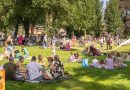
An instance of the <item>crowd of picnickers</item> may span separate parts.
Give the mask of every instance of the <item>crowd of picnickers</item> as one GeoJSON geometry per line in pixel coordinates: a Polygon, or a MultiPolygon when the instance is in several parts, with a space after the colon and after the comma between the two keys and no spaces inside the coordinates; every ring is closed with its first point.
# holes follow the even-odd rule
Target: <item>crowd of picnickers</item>
{"type": "Polygon", "coordinates": [[[81,52],[71,52],[70,56],[68,60],[70,62],[80,62],[85,63],[83,66],[108,69],[112,70],[116,68],[126,67],[128,65],[122,62],[127,61],[125,60],[130,61],[130,52],[125,59],[119,52],[114,52],[114,51],[108,54],[102,53],[100,49],[96,48],[95,46],[98,42],[102,48],[106,43],[107,49],[112,49],[112,46],[113,44],[118,45],[122,42],[121,41],[119,38],[112,38],[109,34],[107,38],[102,37],[98,38],[92,38],[86,39],[82,36],[81,38],[77,40],[75,36],[72,39],[64,38],[60,40],[56,37],[52,37],[51,39],[48,39],[47,35],[43,35],[36,37],[37,36],[24,37],[21,35],[15,39],[12,39],[11,35],[4,39],[0,39],[0,43],[4,45],[5,46],[5,50],[4,52],[0,54],[0,60],[4,60],[5,59],[10,61],[6,63],[0,68],[3,68],[6,72],[6,79],[9,80],[37,80],[35,81],[48,80],[57,79],[63,77],[64,77],[64,66],[60,59],[58,55],[56,55],[56,51],[57,47],[61,50],[71,51],[74,45],[77,44],[78,41],[80,47],[81,46],[86,46],[87,43],[90,46],[83,48],[85,49],[81,52]],[[52,55],[49,57],[47,57],[48,63],[48,67],[45,67],[45,60],[43,56],[39,54],[38,56],[30,56],[29,54],[29,50],[25,47],[28,46],[33,46],[36,45],[40,45],[42,49],[43,48],[52,48],[52,55]],[[80,55],[79,53],[82,53],[82,55],[87,56],[90,55],[94,57],[91,64],[88,63],[89,60],[83,60],[80,55]],[[103,55],[107,56],[106,57],[106,59],[102,60],[98,60],[97,57],[103,55]],[[20,45],[21,49],[22,50],[18,50],[15,46],[16,45],[20,45]],[[25,65],[24,64],[24,63],[26,59],[30,60],[30,62],[25,65]],[[14,63],[14,60],[17,60],[17,63],[14,63]],[[24,54],[23,56],[21,53],[22,51],[24,54]],[[118,43],[117,41],[118,39],[118,43]]]}

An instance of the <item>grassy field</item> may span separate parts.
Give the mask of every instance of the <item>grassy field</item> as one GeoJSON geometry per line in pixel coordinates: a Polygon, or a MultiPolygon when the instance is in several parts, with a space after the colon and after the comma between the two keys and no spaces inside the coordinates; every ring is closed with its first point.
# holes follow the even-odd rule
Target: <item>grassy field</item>
{"type": "MultiPolygon", "coordinates": [[[[82,68],[81,63],[70,63],[64,62],[65,70],[67,72],[71,75],[72,78],[71,79],[57,82],[45,83],[34,84],[26,82],[19,82],[7,81],[6,84],[6,90],[130,90],[130,63],[128,62],[124,62],[129,66],[121,69],[111,70],[98,69],[92,68],[82,68]]],[[[34,56],[36,56],[40,54],[44,56],[45,57],[47,57],[51,55],[51,50],[49,49],[40,49],[39,47],[35,46],[33,47],[27,47],[30,52],[30,56],[36,55],[34,56]]],[[[70,55],[70,52],[68,51],[61,51],[57,50],[57,53],[60,57],[62,61],[64,61],[68,59],[70,55]]],[[[116,51],[125,52],[129,52],[130,50],[130,46],[124,46],[120,48],[116,51]]],[[[90,63],[93,58],[92,56],[81,56],[81,58],[89,58],[89,61],[90,63]]],[[[76,52],[77,50],[80,54],[83,48],[81,47],[76,47],[76,52]]],[[[100,59],[105,59],[106,56],[101,56],[97,58],[100,59]]],[[[108,51],[103,49],[102,52],[110,52],[108,51]]],[[[3,48],[0,48],[0,52],[4,51],[3,50],[3,48]]],[[[19,46],[18,48],[21,50],[21,49],[19,46]]],[[[28,62],[27,60],[26,62],[28,62]]]]}

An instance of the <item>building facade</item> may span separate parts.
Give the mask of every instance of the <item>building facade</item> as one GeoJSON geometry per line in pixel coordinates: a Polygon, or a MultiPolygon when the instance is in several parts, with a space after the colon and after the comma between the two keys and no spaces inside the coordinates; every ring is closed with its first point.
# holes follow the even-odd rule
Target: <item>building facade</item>
{"type": "Polygon", "coordinates": [[[125,30],[125,34],[129,34],[130,36],[130,0],[120,0],[120,7],[119,7],[122,12],[122,19],[124,23],[125,30]]]}

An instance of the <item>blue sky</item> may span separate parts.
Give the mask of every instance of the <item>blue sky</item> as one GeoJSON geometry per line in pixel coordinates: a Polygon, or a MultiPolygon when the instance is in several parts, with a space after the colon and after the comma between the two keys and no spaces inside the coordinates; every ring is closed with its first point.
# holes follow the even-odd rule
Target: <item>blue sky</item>
{"type": "Polygon", "coordinates": [[[100,0],[103,1],[103,7],[105,10],[106,6],[106,5],[109,0],[100,0]]]}

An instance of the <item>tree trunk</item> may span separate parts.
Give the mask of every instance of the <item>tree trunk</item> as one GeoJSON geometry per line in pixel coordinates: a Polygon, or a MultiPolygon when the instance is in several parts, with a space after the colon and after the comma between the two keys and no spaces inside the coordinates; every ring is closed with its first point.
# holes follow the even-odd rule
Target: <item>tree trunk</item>
{"type": "Polygon", "coordinates": [[[17,38],[18,30],[19,23],[17,22],[16,26],[15,27],[14,39],[16,39],[17,38]]]}
{"type": "Polygon", "coordinates": [[[26,19],[23,23],[25,31],[25,36],[28,37],[29,37],[29,21],[27,20],[26,19]]]}

